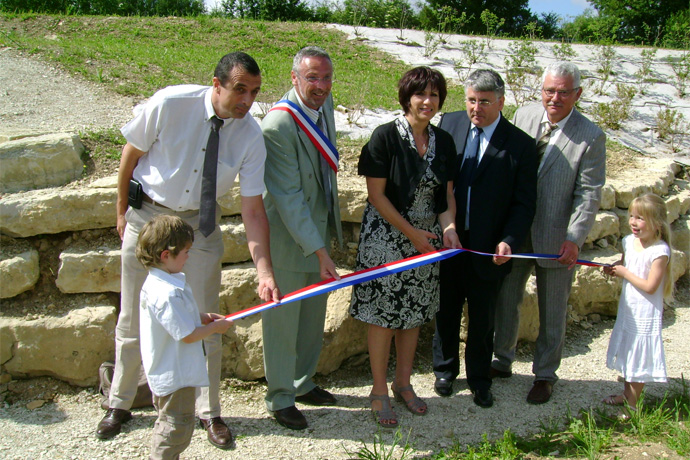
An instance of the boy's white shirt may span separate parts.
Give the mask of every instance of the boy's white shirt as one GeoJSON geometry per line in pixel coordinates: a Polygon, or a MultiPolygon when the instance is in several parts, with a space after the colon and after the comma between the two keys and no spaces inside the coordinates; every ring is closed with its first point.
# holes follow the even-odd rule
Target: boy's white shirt
{"type": "Polygon", "coordinates": [[[202,325],[199,312],[190,287],[183,273],[172,274],[156,268],[151,268],[140,293],[140,345],[143,365],[152,392],[158,396],[166,396],[183,387],[201,387],[209,385],[206,363],[201,340],[187,345],[182,339],[192,333],[195,328],[202,325]]]}

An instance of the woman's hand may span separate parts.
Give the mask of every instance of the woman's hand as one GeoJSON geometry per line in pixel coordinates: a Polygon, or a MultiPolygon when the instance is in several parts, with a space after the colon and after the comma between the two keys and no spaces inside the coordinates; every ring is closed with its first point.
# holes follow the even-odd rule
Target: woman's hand
{"type": "Polygon", "coordinates": [[[438,236],[433,233],[415,228],[408,235],[408,237],[412,243],[416,250],[422,254],[430,252],[437,250],[430,242],[429,240],[434,239],[438,239],[438,236]]]}
{"type": "Polygon", "coordinates": [[[458,249],[462,248],[459,238],[455,229],[453,228],[447,228],[443,233],[443,243],[445,248],[458,249]]]}

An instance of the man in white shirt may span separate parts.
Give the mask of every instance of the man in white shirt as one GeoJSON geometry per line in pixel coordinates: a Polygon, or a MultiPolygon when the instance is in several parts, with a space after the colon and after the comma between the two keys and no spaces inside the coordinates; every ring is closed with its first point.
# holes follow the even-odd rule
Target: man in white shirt
{"type": "Polygon", "coordinates": [[[605,181],[606,137],[603,131],[574,108],[582,92],[579,69],[572,63],[558,62],[549,65],[544,72],[542,88],[542,102],[529,105],[518,109],[512,123],[535,138],[539,163],[537,183],[537,201],[536,212],[527,243],[519,252],[533,252],[559,255],[558,260],[515,260],[512,272],[507,276],[499,294],[495,319],[494,359],[491,371],[492,377],[511,377],[519,324],[519,308],[527,281],[534,269],[536,274],[540,327],[535,350],[532,370],[535,375],[535,380],[526,400],[534,405],[549,402],[559,365],[565,336],[567,303],[574,273],[572,269],[577,261],[580,249],[593,225],[600,201],[602,187],[605,181]]]}
{"type": "MultiPolygon", "coordinates": [[[[223,243],[219,228],[220,208],[214,200],[229,190],[238,174],[240,179],[241,211],[250,251],[258,272],[260,297],[265,301],[278,300],[280,295],[274,277],[270,256],[268,223],[262,200],[264,167],[266,152],[260,127],[251,116],[246,116],[261,87],[260,70],[254,59],[244,53],[236,52],[225,55],[216,66],[212,86],[186,85],[167,87],[154,94],[133,119],[120,130],[128,141],[123,150],[118,177],[117,228],[122,240],[121,308],[116,331],[116,362],[107,414],[98,425],[96,436],[101,439],[111,438],[120,432],[121,424],[131,419],[130,409],[136,390],[141,360],[139,348],[139,295],[147,273],[134,254],[138,234],[145,223],[158,214],[178,215],[195,229],[195,240],[184,269],[200,311],[206,313],[218,313],[223,243]],[[217,154],[217,161],[207,160],[206,150],[217,154]],[[205,211],[200,212],[201,203],[206,202],[205,211]]],[[[221,367],[222,343],[220,334],[204,339],[210,386],[197,391],[196,411],[214,446],[225,449],[233,445],[232,434],[220,416],[219,387],[221,367]]]]}

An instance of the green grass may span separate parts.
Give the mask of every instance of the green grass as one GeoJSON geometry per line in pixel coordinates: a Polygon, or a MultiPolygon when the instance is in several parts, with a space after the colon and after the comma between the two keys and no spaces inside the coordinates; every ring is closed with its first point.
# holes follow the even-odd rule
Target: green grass
{"type": "MultiPolygon", "coordinates": [[[[105,84],[123,95],[147,97],[164,86],[185,83],[209,84],[216,64],[225,53],[243,50],[254,57],[262,70],[263,82],[259,101],[274,103],[291,86],[289,74],[294,54],[306,45],[319,45],[330,53],[334,63],[336,81],[332,87],[336,104],[352,107],[358,104],[368,108],[398,109],[396,83],[409,66],[358,41],[348,40],[345,34],[316,23],[267,22],[218,18],[203,16],[192,18],[159,18],[36,15],[27,14],[18,15],[0,14],[0,46],[14,47],[57,63],[66,70],[92,81],[105,84]]],[[[451,86],[447,103],[451,109],[463,100],[461,88],[451,86]]]]}
{"type": "MultiPolygon", "coordinates": [[[[501,439],[491,442],[484,436],[483,441],[475,445],[462,445],[456,440],[453,446],[432,456],[432,460],[473,460],[539,458],[561,457],[590,459],[611,458],[610,452],[615,446],[618,450],[642,442],[663,444],[682,457],[690,457],[690,427],[687,422],[690,415],[690,392],[687,384],[683,379],[660,400],[646,400],[642,397],[638,404],[638,410],[629,421],[621,421],[614,415],[603,410],[595,410],[583,411],[575,417],[567,413],[564,422],[556,420],[542,421],[539,433],[525,438],[518,437],[507,429],[501,439]]],[[[624,453],[620,458],[626,458],[624,453]]]]}

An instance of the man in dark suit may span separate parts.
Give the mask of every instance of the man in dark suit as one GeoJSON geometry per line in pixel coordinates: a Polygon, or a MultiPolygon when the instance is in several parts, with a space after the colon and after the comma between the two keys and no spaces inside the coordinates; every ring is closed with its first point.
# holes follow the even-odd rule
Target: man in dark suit
{"type": "Polygon", "coordinates": [[[463,304],[467,299],[469,320],[465,359],[467,380],[476,404],[482,407],[491,407],[493,403],[489,373],[492,355],[495,302],[502,280],[510,270],[512,264],[507,257],[522,243],[529,230],[535,212],[537,159],[534,140],[501,116],[504,100],[505,85],[500,75],[491,70],[477,70],[470,75],[466,83],[466,111],[445,114],[438,126],[451,133],[459,150],[457,155],[462,158],[455,176],[456,225],[462,246],[469,249],[496,254],[493,258],[469,253],[464,253],[441,262],[441,305],[436,317],[436,329],[433,344],[433,359],[436,392],[441,396],[451,396],[453,382],[459,373],[459,335],[463,304]]]}
{"type": "Polygon", "coordinates": [[[538,193],[536,213],[527,244],[520,252],[559,254],[558,260],[519,260],[505,281],[499,296],[495,328],[495,359],[492,365],[492,376],[510,377],[518,335],[519,307],[529,275],[536,269],[536,275],[540,326],[533,363],[534,383],[527,397],[528,403],[541,404],[550,399],[560,361],[565,336],[567,303],[573,278],[573,271],[580,249],[591,229],[600,203],[601,189],[605,181],[606,137],[603,131],[574,108],[582,92],[579,69],[573,63],[562,62],[549,65],[544,72],[542,90],[542,102],[519,108],[514,117],[514,124],[536,138],[540,161],[538,169],[538,193]]]}

